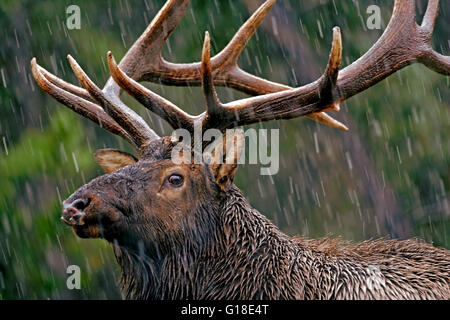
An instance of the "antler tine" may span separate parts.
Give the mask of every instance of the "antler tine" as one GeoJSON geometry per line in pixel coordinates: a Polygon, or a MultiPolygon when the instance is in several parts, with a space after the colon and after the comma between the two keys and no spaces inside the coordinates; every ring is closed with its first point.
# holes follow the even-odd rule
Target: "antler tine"
{"type": "Polygon", "coordinates": [[[322,101],[326,103],[328,99],[332,104],[331,110],[339,111],[339,102],[332,96],[337,96],[334,92],[336,88],[337,79],[342,58],[342,42],[340,28],[335,26],[333,29],[333,34],[332,47],[330,53],[328,63],[325,72],[320,81],[319,88],[319,96],[322,101]]]}
{"type": "Polygon", "coordinates": [[[111,52],[108,52],[107,59],[108,57],[108,64],[112,78],[119,86],[138,101],[144,106],[167,121],[175,129],[180,128],[184,128],[188,130],[193,130],[193,126],[194,118],[167,100],[148,89],[126,75],[117,64],[111,52]]]}
{"type": "Polygon", "coordinates": [[[103,127],[109,131],[122,137],[134,145],[134,142],[130,135],[112,118],[99,106],[71,92],[63,90],[47,78],[56,79],[56,77],[42,67],[36,62],[36,58],[31,59],[31,66],[32,74],[36,81],[39,87],[61,103],[78,113],[103,127]]]}
{"type": "Polygon", "coordinates": [[[139,148],[147,144],[151,141],[159,138],[159,136],[154,133],[143,119],[119,100],[118,96],[112,94],[108,94],[99,89],[91,79],[86,74],[74,59],[69,55],[67,56],[69,62],[76,76],[82,85],[89,93],[104,109],[114,120],[131,135],[134,142],[139,148]]]}
{"type": "Polygon", "coordinates": [[[426,66],[434,71],[444,75],[450,76],[450,56],[445,56],[434,51],[435,50],[430,50],[428,55],[426,55],[420,58],[420,62],[424,64],[426,66]]]}
{"type": "MultiPolygon", "coordinates": [[[[162,47],[175,29],[184,16],[186,9],[191,0],[168,0],[155,17],[143,33],[129,50],[119,64],[119,67],[131,78],[137,81],[146,80],[153,70],[163,64],[163,60],[161,56],[162,47]]],[[[115,84],[109,81],[105,87],[115,84]]]]}
{"type": "Polygon", "coordinates": [[[438,15],[439,7],[440,3],[439,0],[429,0],[428,3],[426,11],[424,15],[423,20],[421,25],[421,29],[427,33],[431,39],[435,24],[438,15]]]}
{"type": "MultiPolygon", "coordinates": [[[[238,58],[248,42],[262,22],[264,18],[276,2],[276,0],[268,0],[262,5],[254,13],[241,27],[226,47],[212,59],[217,65],[221,66],[216,77],[218,78],[217,84],[220,84],[219,79],[223,76],[226,85],[240,91],[253,95],[260,95],[292,89],[292,87],[274,82],[255,76],[244,71],[238,66],[238,58]]],[[[319,112],[305,116],[313,120],[332,127],[342,130],[347,131],[347,127],[324,112],[319,112]]]]}
{"type": "Polygon", "coordinates": [[[421,25],[419,29],[425,38],[428,44],[427,49],[425,54],[419,58],[420,62],[427,66],[429,68],[439,73],[446,75],[450,75],[450,56],[445,56],[438,53],[432,48],[431,44],[431,40],[433,33],[436,19],[438,15],[439,9],[439,0],[429,0],[427,8],[421,25]]]}
{"type": "MultiPolygon", "coordinates": [[[[218,72],[217,79],[225,78],[226,85],[240,91],[253,95],[259,95],[277,92],[292,89],[292,87],[274,82],[255,76],[244,71],[238,66],[238,59],[243,50],[250,39],[254,34],[262,22],[265,17],[276,2],[276,0],[268,0],[259,7],[253,14],[241,27],[225,48],[213,58],[215,63],[220,66],[225,65],[228,67],[222,67],[218,72]]],[[[348,129],[345,125],[323,112],[306,115],[310,119],[341,130],[347,131],[348,129]]]]}
{"type": "Polygon", "coordinates": [[[335,119],[328,115],[327,113],[323,112],[315,112],[317,113],[308,114],[304,116],[307,117],[315,121],[326,125],[331,127],[345,131],[348,131],[349,129],[347,126],[335,119]]]}
{"type": "Polygon", "coordinates": [[[95,103],[95,101],[89,94],[85,89],[79,87],[69,83],[57,77],[51,73],[41,67],[41,71],[44,76],[51,82],[63,90],[78,96],[82,98],[91,102],[95,103]]]}
{"type": "Polygon", "coordinates": [[[202,53],[201,72],[202,76],[202,88],[203,94],[205,98],[206,104],[206,114],[205,116],[209,121],[211,117],[216,119],[220,117],[223,107],[218,98],[216,91],[214,87],[214,82],[212,72],[210,57],[210,37],[208,32],[205,32],[205,36],[203,48],[202,53]]]}
{"type": "Polygon", "coordinates": [[[216,55],[213,63],[215,67],[220,66],[218,73],[223,73],[224,70],[229,69],[238,68],[238,60],[240,55],[246,46],[248,42],[254,34],[262,22],[265,17],[276,2],[276,0],[267,0],[257,9],[247,21],[243,24],[223,50],[216,55]]]}
{"type": "Polygon", "coordinates": [[[230,122],[223,124],[227,128],[232,126],[239,125],[250,124],[261,121],[267,121],[275,119],[289,119],[328,109],[339,110],[339,96],[337,93],[337,81],[342,55],[342,41],[339,27],[333,28],[333,39],[328,62],[323,75],[316,81],[306,86],[251,98],[239,100],[223,105],[223,109],[230,115],[234,115],[233,120],[234,124],[230,122]]]}

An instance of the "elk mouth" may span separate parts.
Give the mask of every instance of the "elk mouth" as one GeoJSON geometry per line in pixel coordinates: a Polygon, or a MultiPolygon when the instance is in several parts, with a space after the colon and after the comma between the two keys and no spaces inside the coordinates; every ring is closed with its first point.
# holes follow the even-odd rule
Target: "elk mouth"
{"type": "Polygon", "coordinates": [[[73,228],[73,232],[80,238],[99,238],[101,235],[101,230],[100,226],[96,223],[92,223],[92,221],[88,221],[86,213],[84,210],[75,210],[71,207],[64,209],[63,214],[61,217],[61,221],[73,228]]]}
{"type": "Polygon", "coordinates": [[[64,205],[63,213],[61,217],[61,221],[68,225],[72,227],[74,232],[78,237],[83,238],[98,238],[100,235],[100,229],[98,225],[89,223],[86,222],[86,214],[85,210],[80,210],[72,206],[68,206],[64,205]]]}
{"type": "Polygon", "coordinates": [[[63,212],[61,217],[61,221],[73,228],[74,233],[81,238],[95,238],[104,237],[106,232],[110,229],[114,223],[118,221],[120,217],[123,213],[114,206],[107,206],[105,209],[105,203],[103,203],[103,210],[99,211],[96,205],[95,206],[96,201],[90,197],[87,198],[77,199],[69,204],[67,200],[63,203],[63,212]]]}
{"type": "Polygon", "coordinates": [[[61,220],[68,225],[73,227],[76,226],[82,226],[86,224],[85,220],[86,216],[85,210],[89,205],[91,201],[90,199],[78,199],[69,204],[63,203],[64,208],[62,213],[61,220]]]}
{"type": "Polygon", "coordinates": [[[70,213],[64,214],[60,217],[61,221],[68,225],[72,227],[85,225],[85,218],[86,214],[83,212],[78,212],[74,214],[70,213]]]}

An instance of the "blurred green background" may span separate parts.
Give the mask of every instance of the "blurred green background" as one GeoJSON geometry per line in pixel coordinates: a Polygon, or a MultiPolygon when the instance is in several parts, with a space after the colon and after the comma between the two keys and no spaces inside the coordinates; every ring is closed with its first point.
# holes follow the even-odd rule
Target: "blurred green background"
{"type": "MultiPolygon", "coordinates": [[[[78,84],[65,58],[70,52],[97,84],[103,85],[108,77],[105,55],[108,49],[119,59],[141,33],[163,4],[165,0],[101,0],[97,1],[1,0],[0,5],[0,157],[0,299],[90,299],[121,298],[116,283],[119,273],[109,244],[101,240],[80,240],[60,220],[61,202],[81,185],[102,173],[94,161],[93,154],[97,148],[112,147],[132,151],[126,143],[56,102],[37,87],[30,73],[29,62],[35,56],[41,65],[66,80],[78,84]],[[65,23],[67,6],[77,4],[81,10],[81,30],[67,30],[65,23]],[[82,269],[82,290],[68,290],[66,268],[74,263],[82,269]]],[[[449,200],[450,178],[450,79],[432,72],[421,65],[413,65],[344,103],[342,112],[332,114],[351,128],[350,132],[343,132],[317,124],[305,118],[263,124],[267,128],[280,128],[280,170],[276,176],[260,176],[258,165],[243,165],[238,172],[236,183],[254,206],[289,234],[311,237],[338,236],[354,241],[383,237],[403,238],[418,237],[450,249],[450,217],[449,200]]],[[[368,5],[377,4],[382,8],[383,28],[390,18],[393,1],[373,1],[279,0],[240,58],[242,69],[272,80],[296,86],[315,80],[322,73],[327,61],[333,26],[340,26],[343,34],[343,66],[348,65],[366,51],[384,30],[367,30],[366,23],[368,5]]],[[[223,48],[237,29],[263,0],[192,0],[186,16],[164,50],[164,57],[169,61],[190,62],[199,60],[205,29],[211,32],[214,53],[223,48]]],[[[191,113],[198,114],[205,109],[199,88],[173,88],[150,84],[151,88],[191,113]]],[[[441,1],[440,14],[434,34],[433,45],[439,52],[449,55],[450,32],[450,1],[441,1]]],[[[170,135],[170,128],[124,94],[124,101],[135,109],[161,134],[170,135]]],[[[245,97],[240,93],[223,88],[218,91],[223,102],[245,97]]],[[[424,11],[427,1],[417,1],[418,22],[424,11]]]]}

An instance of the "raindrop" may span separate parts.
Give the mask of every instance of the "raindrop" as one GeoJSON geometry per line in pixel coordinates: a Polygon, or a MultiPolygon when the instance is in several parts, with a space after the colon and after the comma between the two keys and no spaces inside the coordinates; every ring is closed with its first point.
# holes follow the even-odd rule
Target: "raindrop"
{"type": "Polygon", "coordinates": [[[78,173],[79,171],[79,169],[76,157],[74,152],[72,152],[72,156],[76,172],[78,173]]]}
{"type": "Polygon", "coordinates": [[[8,149],[6,141],[6,137],[3,137],[2,140],[3,140],[3,144],[5,151],[5,152],[8,157],[8,149]]]}
{"type": "Polygon", "coordinates": [[[6,81],[5,72],[4,74],[4,69],[2,69],[4,68],[0,69],[1,76],[3,84],[4,87],[7,88],[6,81]]]}

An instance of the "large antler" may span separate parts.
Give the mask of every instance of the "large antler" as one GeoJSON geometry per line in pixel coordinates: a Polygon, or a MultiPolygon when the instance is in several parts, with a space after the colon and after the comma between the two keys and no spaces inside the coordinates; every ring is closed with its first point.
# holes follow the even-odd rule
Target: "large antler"
{"type": "Polygon", "coordinates": [[[368,88],[409,64],[419,62],[440,73],[450,76],[450,57],[441,55],[431,48],[431,38],[439,6],[439,0],[430,0],[421,27],[415,21],[415,0],[396,0],[392,16],[388,26],[379,40],[366,54],[345,69],[339,71],[342,53],[341,37],[339,28],[333,28],[333,41],[329,60],[323,75],[315,82],[295,89],[259,78],[242,71],[237,64],[238,56],[276,0],[267,0],[239,30],[227,46],[210,60],[209,37],[206,33],[201,63],[177,64],[166,62],[160,54],[163,45],[185,13],[189,0],[169,0],[142,35],[129,51],[118,67],[111,53],[107,53],[111,77],[102,91],[92,82],[73,59],[69,58],[71,65],[85,90],[69,84],[52,75],[32,61],[33,74],[41,87],[59,101],[104,126],[109,130],[126,138],[139,147],[158,137],[141,118],[119,100],[120,91],[116,83],[146,107],[168,121],[173,128],[185,128],[192,132],[195,124],[201,121],[203,130],[210,128],[226,129],[241,125],[276,119],[287,119],[308,115],[316,120],[345,129],[343,125],[321,112],[328,109],[338,110],[340,102],[368,88]],[[202,85],[208,109],[199,116],[192,116],[138,83],[143,80],[160,82],[171,85],[202,85]],[[226,85],[250,94],[264,94],[259,96],[223,104],[218,100],[213,85],[226,85]]]}
{"type": "MultiPolygon", "coordinates": [[[[55,76],[37,64],[35,57],[31,62],[32,74],[41,88],[60,102],[80,114],[97,123],[114,134],[118,134],[137,147],[158,137],[145,123],[138,115],[120,101],[120,89],[111,77],[102,90],[95,86],[74,60],[69,56],[70,65],[76,70],[76,74],[85,89],[73,85],[55,76]]],[[[140,37],[130,49],[122,60],[119,66],[124,73],[130,77],[126,80],[161,82],[167,84],[180,86],[201,84],[201,72],[200,63],[186,64],[173,64],[165,61],[161,56],[161,50],[166,41],[183,17],[190,0],[169,0],[140,37]]],[[[237,65],[237,60],[245,45],[257,28],[275,1],[271,0],[265,2],[240,29],[229,43],[213,60],[213,69],[216,84],[229,86],[250,94],[264,94],[289,89],[289,87],[268,81],[243,72],[237,65]]],[[[183,127],[190,128],[193,118],[166,100],[150,92],[146,91],[145,101],[151,99],[154,111],[168,121],[174,128],[183,127]]],[[[343,125],[325,114],[317,114],[310,117],[324,123],[340,128],[345,129],[343,125]]],[[[112,56],[108,53],[108,60],[113,60],[112,56]]]]}
{"type": "MultiPolygon", "coordinates": [[[[195,85],[196,73],[200,73],[207,104],[207,111],[196,118],[179,112],[170,120],[160,111],[161,103],[156,109],[152,92],[131,79],[110,60],[111,74],[120,86],[145,106],[151,110],[166,118],[169,122],[183,123],[183,127],[191,129],[193,122],[201,118],[204,130],[211,128],[224,129],[247,124],[275,119],[289,119],[329,109],[337,110],[340,102],[368,88],[404,67],[418,61],[438,72],[448,75],[450,71],[449,58],[438,54],[431,47],[431,37],[435,20],[437,16],[439,1],[430,0],[422,26],[418,26],[415,21],[415,0],[396,0],[392,17],[388,26],[384,33],[374,46],[363,56],[345,69],[339,71],[342,53],[340,30],[336,27],[333,31],[333,41],[329,60],[324,74],[316,82],[294,89],[285,89],[279,92],[236,101],[222,105],[217,98],[213,86],[213,77],[215,83],[233,78],[233,85],[243,91],[256,91],[257,85],[271,91],[268,87],[274,84],[244,73],[237,65],[236,52],[242,51],[242,42],[234,39],[243,39],[243,35],[252,32],[249,25],[244,25],[231,43],[238,49],[225,48],[230,52],[226,60],[220,52],[214,59],[209,59],[209,35],[206,36],[201,66],[169,64],[160,60],[165,69],[161,72],[162,81],[171,84],[187,83],[195,85]],[[219,70],[214,74],[215,61],[221,61],[219,70]],[[240,85],[235,79],[240,74],[240,85]],[[241,34],[242,29],[250,29],[241,34]]],[[[259,10],[258,14],[262,14],[273,1],[267,1],[259,10]]],[[[143,77],[147,79],[154,77],[153,73],[143,77]]],[[[256,24],[257,18],[251,19],[256,24]]]]}

